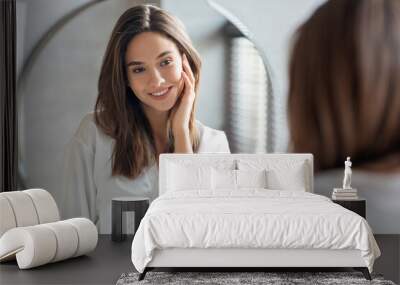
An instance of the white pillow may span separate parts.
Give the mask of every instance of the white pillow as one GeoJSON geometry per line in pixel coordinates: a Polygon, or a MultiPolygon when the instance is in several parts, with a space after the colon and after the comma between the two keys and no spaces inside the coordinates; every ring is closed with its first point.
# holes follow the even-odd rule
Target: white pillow
{"type": "Polygon", "coordinates": [[[226,169],[220,169],[212,168],[212,189],[215,190],[223,189],[226,190],[235,190],[236,188],[236,170],[226,169]]]}
{"type": "Polygon", "coordinates": [[[266,168],[261,170],[236,170],[236,175],[237,187],[238,189],[243,188],[267,188],[267,172],[266,168]]]}
{"type": "Polygon", "coordinates": [[[300,162],[298,163],[292,163],[292,167],[280,170],[281,169],[273,169],[268,172],[268,187],[271,189],[280,190],[301,191],[305,191],[307,186],[305,174],[305,162],[300,162]]]}
{"type": "Polygon", "coordinates": [[[192,165],[188,166],[181,164],[170,163],[169,165],[167,181],[167,191],[181,191],[197,189],[202,190],[211,189],[211,167],[203,166],[194,166],[192,165]]]}
{"type": "Polygon", "coordinates": [[[279,159],[269,160],[260,159],[254,160],[238,160],[238,168],[241,170],[249,170],[253,171],[267,169],[267,189],[278,190],[303,191],[308,188],[308,182],[306,178],[307,166],[304,160],[279,159]]]}
{"type": "Polygon", "coordinates": [[[218,169],[212,168],[212,186],[213,190],[235,190],[243,188],[267,188],[267,172],[265,169],[261,170],[236,170],[222,169],[218,169]]]}

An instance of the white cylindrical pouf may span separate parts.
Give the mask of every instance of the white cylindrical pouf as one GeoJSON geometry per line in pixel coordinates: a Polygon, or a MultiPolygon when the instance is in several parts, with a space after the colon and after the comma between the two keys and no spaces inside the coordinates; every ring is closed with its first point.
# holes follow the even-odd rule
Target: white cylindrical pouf
{"type": "Polygon", "coordinates": [[[17,227],[16,222],[13,210],[10,203],[6,197],[2,196],[2,193],[0,193],[0,237],[8,230],[17,227]]]}
{"type": "Polygon", "coordinates": [[[37,212],[32,200],[29,195],[21,191],[13,191],[9,192],[4,192],[0,194],[9,201],[14,213],[17,227],[22,227],[35,225],[39,223],[37,212]]]}
{"type": "Polygon", "coordinates": [[[24,190],[23,192],[29,195],[34,203],[35,208],[38,215],[39,224],[47,223],[59,221],[60,219],[59,211],[56,203],[54,199],[51,194],[47,191],[42,189],[30,189],[28,190],[24,190]]]}
{"type": "Polygon", "coordinates": [[[55,262],[69,258],[74,256],[74,255],[77,250],[79,241],[78,234],[75,228],[69,223],[62,221],[58,221],[58,222],[43,224],[42,227],[47,227],[53,231],[56,236],[57,244],[57,248],[56,253],[54,257],[50,262],[55,262]]]}
{"type": "Polygon", "coordinates": [[[78,248],[74,256],[75,257],[89,252],[95,249],[98,241],[98,232],[96,226],[89,220],[85,218],[74,218],[72,219],[66,220],[63,222],[69,223],[75,227],[78,233],[79,241],[78,248]]]}
{"type": "Polygon", "coordinates": [[[20,269],[26,269],[42,265],[51,262],[56,253],[57,243],[55,235],[51,229],[38,225],[36,226],[15,228],[8,231],[2,236],[0,244],[0,258],[5,256],[4,254],[12,255],[16,254],[17,263],[20,269]]]}

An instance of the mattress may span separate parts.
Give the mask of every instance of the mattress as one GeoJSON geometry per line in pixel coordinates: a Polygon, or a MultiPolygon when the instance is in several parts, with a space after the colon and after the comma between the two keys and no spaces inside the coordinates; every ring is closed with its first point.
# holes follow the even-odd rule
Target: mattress
{"type": "Polygon", "coordinates": [[[359,250],[366,266],[371,272],[375,259],[381,254],[367,222],[360,216],[334,203],[328,198],[307,192],[259,189],[242,189],[238,191],[222,191],[210,193],[193,189],[185,191],[167,192],[153,202],[142,221],[137,231],[132,244],[132,261],[137,271],[142,272],[153,258],[155,250],[176,248],[183,249],[206,249],[239,248],[252,249],[321,249],[344,250],[359,250]]]}

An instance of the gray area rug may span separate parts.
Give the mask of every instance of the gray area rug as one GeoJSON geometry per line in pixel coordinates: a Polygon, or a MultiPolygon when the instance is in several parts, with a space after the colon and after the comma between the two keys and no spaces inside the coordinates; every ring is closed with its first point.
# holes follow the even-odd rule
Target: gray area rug
{"type": "Polygon", "coordinates": [[[193,284],[211,284],[215,285],[220,284],[226,285],[239,284],[281,284],[285,285],[298,284],[327,284],[331,285],[364,284],[395,285],[393,281],[384,280],[382,276],[372,274],[373,281],[366,280],[361,272],[148,272],[144,280],[138,281],[138,273],[123,273],[116,284],[118,285],[151,284],[170,284],[174,285],[193,284]]]}

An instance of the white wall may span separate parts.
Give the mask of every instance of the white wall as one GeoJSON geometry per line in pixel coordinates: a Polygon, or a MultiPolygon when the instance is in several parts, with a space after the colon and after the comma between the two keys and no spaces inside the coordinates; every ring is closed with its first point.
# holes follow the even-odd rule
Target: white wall
{"type": "Polygon", "coordinates": [[[19,74],[22,66],[33,49],[38,42],[53,25],[61,18],[71,12],[75,9],[91,1],[92,0],[33,0],[16,0],[17,26],[17,74],[19,74]]]}

